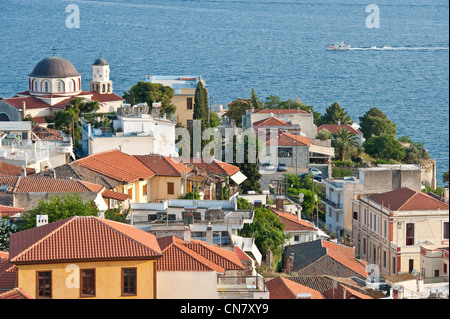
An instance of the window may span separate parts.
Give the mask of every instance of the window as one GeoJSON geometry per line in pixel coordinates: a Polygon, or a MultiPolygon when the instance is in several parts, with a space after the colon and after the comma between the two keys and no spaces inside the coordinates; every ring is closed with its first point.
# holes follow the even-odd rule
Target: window
{"type": "Polygon", "coordinates": [[[188,110],[192,110],[193,108],[193,98],[187,98],[187,108],[188,110]]]}
{"type": "Polygon", "coordinates": [[[295,235],[294,237],[294,241],[297,242],[299,241],[299,235],[295,235]]]}
{"type": "Polygon", "coordinates": [[[356,212],[353,212],[353,218],[354,220],[358,220],[358,212],[354,211],[356,212]]]}
{"type": "Polygon", "coordinates": [[[133,193],[133,188],[129,188],[128,191],[128,195],[132,197],[133,193]]]}
{"type": "Polygon", "coordinates": [[[45,82],[44,86],[45,88],[45,92],[49,92],[49,86],[48,82],[45,82]]]}
{"type": "Polygon", "coordinates": [[[330,207],[329,210],[329,217],[332,217],[332,211],[330,207]]]}
{"type": "Polygon", "coordinates": [[[293,157],[292,156],[293,153],[292,148],[278,148],[278,157],[285,158],[293,157]]]}
{"type": "Polygon", "coordinates": [[[392,258],[392,274],[396,274],[396,258],[394,255],[392,258]]]}
{"type": "Polygon", "coordinates": [[[366,255],[366,238],[364,238],[363,241],[363,254],[366,255]]]}
{"type": "Polygon", "coordinates": [[[81,282],[80,283],[80,290],[81,288],[80,295],[82,297],[94,297],[95,295],[95,269],[81,269],[80,272],[81,272],[80,277],[81,282]]]}
{"type": "Polygon", "coordinates": [[[412,223],[407,223],[406,226],[406,245],[409,246],[414,245],[414,224],[412,223]]]}
{"type": "Polygon", "coordinates": [[[439,270],[435,270],[435,275],[433,276],[438,277],[439,277],[439,270]]]}
{"type": "Polygon", "coordinates": [[[383,223],[383,238],[387,239],[387,221],[384,220],[383,223]]]}
{"type": "Polygon", "coordinates": [[[51,275],[51,271],[41,271],[37,272],[37,287],[36,291],[37,295],[36,297],[37,299],[48,298],[52,298],[52,286],[51,275]]]}
{"type": "Polygon", "coordinates": [[[143,187],[143,188],[142,192],[145,197],[147,194],[147,185],[146,183],[143,187]]]}
{"type": "Polygon", "coordinates": [[[172,182],[168,182],[167,184],[168,188],[168,191],[167,191],[169,195],[174,195],[174,183],[172,182]]]}
{"type": "Polygon", "coordinates": [[[136,280],[136,275],[137,269],[135,268],[122,268],[122,295],[135,295],[137,294],[136,285],[137,281],[136,280]]]}
{"type": "Polygon", "coordinates": [[[444,222],[443,225],[443,238],[447,240],[449,239],[449,222],[444,222]]]}
{"type": "Polygon", "coordinates": [[[387,258],[386,251],[383,251],[383,268],[386,268],[387,258]]]}
{"type": "Polygon", "coordinates": [[[336,212],[336,222],[339,222],[339,214],[340,213],[336,212]]]}
{"type": "Polygon", "coordinates": [[[367,213],[365,208],[363,208],[363,225],[366,226],[367,222],[367,215],[366,215],[367,213]]]}
{"type": "Polygon", "coordinates": [[[443,271],[444,275],[447,275],[448,270],[447,269],[447,265],[445,262],[443,265],[443,271]]]}

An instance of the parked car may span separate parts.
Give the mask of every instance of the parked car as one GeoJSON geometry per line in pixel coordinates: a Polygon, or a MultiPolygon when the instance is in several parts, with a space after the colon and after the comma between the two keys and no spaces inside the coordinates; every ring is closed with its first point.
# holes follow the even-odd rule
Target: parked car
{"type": "Polygon", "coordinates": [[[287,170],[287,164],[285,163],[279,163],[278,167],[278,171],[281,172],[286,172],[287,170]]]}
{"type": "Polygon", "coordinates": [[[312,174],[314,179],[320,182],[324,179],[324,178],[321,171],[316,168],[310,168],[309,171],[309,173],[305,173],[298,176],[302,178],[309,175],[310,174],[312,174]]]}
{"type": "Polygon", "coordinates": [[[264,169],[267,170],[275,170],[275,166],[273,164],[269,163],[264,163],[263,166],[264,169]]]}

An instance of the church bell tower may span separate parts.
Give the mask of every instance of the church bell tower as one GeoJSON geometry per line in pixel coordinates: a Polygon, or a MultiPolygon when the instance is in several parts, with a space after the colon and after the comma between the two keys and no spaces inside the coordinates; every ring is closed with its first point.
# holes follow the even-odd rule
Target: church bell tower
{"type": "Polygon", "coordinates": [[[110,75],[110,68],[108,62],[103,58],[100,53],[100,58],[96,60],[93,64],[92,70],[93,74],[93,79],[90,83],[90,90],[102,94],[109,94],[113,93],[113,84],[109,77],[110,75]]]}

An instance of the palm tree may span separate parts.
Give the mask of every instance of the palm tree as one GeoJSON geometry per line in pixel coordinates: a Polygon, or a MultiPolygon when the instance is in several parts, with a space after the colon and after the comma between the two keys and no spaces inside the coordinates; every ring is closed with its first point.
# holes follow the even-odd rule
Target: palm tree
{"type": "Polygon", "coordinates": [[[359,149],[360,145],[359,140],[355,133],[351,132],[345,128],[341,128],[338,132],[334,134],[333,145],[335,148],[336,157],[339,157],[340,161],[344,161],[347,154],[352,151],[359,149]]]}

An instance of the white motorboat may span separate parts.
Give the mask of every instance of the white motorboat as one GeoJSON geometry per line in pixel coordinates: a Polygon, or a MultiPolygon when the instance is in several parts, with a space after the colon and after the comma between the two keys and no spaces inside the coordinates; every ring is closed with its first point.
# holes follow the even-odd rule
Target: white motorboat
{"type": "Polygon", "coordinates": [[[350,50],[351,46],[345,42],[336,43],[334,40],[328,47],[328,50],[333,51],[341,51],[350,50]]]}

